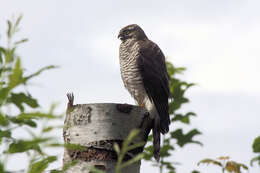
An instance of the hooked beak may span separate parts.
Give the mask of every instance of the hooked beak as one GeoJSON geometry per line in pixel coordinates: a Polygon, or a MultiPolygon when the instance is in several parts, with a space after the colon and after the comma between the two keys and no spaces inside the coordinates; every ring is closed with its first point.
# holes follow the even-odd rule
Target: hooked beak
{"type": "Polygon", "coordinates": [[[124,37],[122,33],[119,33],[118,35],[118,39],[123,40],[124,40],[124,37]]]}

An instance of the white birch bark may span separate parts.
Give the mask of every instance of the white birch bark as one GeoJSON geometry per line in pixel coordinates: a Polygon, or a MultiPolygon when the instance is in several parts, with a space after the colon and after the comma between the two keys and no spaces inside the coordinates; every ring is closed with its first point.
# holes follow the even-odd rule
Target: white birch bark
{"type": "MultiPolygon", "coordinates": [[[[115,153],[113,150],[113,143],[123,141],[128,135],[132,129],[138,128],[141,130],[137,138],[132,143],[138,143],[142,141],[147,141],[147,137],[150,131],[151,121],[145,110],[137,106],[121,104],[105,103],[101,103],[97,104],[85,104],[75,105],[68,109],[65,121],[64,132],[63,134],[65,143],[78,144],[85,147],[86,149],[82,151],[66,150],[65,148],[63,161],[65,165],[75,159],[79,161],[77,164],[67,170],[67,173],[89,173],[89,168],[92,166],[105,171],[107,173],[114,173],[116,162],[115,153]]],[[[123,173],[139,173],[141,162],[137,162],[123,170],[123,173]]],[[[143,150],[139,148],[136,152],[129,154],[130,157],[137,154],[143,150]]]]}

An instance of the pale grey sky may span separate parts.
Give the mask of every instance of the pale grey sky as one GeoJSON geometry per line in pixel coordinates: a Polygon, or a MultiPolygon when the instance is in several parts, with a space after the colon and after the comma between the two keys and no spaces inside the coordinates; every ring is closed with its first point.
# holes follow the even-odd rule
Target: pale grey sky
{"type": "MultiPolygon", "coordinates": [[[[5,31],[5,20],[10,18],[13,14],[17,16],[23,12],[22,29],[18,36],[27,37],[31,40],[18,50],[28,71],[32,72],[43,66],[51,64],[58,65],[59,69],[47,72],[33,82],[32,92],[34,96],[40,99],[40,103],[46,108],[54,101],[61,102],[60,112],[64,109],[66,102],[65,94],[69,91],[73,91],[76,97],[76,103],[105,102],[135,103],[124,88],[121,79],[119,70],[118,49],[120,42],[117,38],[118,31],[127,24],[137,23],[144,29],[149,38],[158,44],[170,61],[177,66],[184,66],[188,68],[183,79],[199,84],[188,93],[191,103],[185,106],[182,111],[187,111],[191,110],[197,113],[198,117],[193,119],[192,126],[200,129],[204,135],[198,138],[205,146],[189,145],[175,152],[171,160],[183,163],[178,167],[178,172],[187,173],[194,169],[199,170],[203,173],[209,172],[214,173],[220,172],[213,166],[203,166],[197,167],[196,163],[206,157],[215,158],[222,155],[228,155],[234,160],[248,164],[253,155],[251,147],[254,138],[260,134],[260,112],[259,108],[260,92],[259,68],[260,64],[260,48],[259,44],[260,36],[260,0],[222,0],[214,1],[198,0],[174,1],[170,0],[160,1],[139,1],[135,0],[129,1],[98,1],[40,0],[36,1],[30,0],[1,0],[0,14],[1,36],[5,31]]],[[[155,172],[151,165],[143,164],[142,172],[155,172]]],[[[250,169],[249,173],[256,173],[260,171],[259,167],[255,166],[250,169]]],[[[20,166],[15,159],[10,165],[20,166]]]]}

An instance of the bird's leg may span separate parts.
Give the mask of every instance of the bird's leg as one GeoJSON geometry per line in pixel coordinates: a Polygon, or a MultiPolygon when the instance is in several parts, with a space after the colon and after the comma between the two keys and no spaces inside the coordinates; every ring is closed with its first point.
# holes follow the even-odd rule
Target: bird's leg
{"type": "Polygon", "coordinates": [[[150,114],[149,111],[148,112],[145,106],[145,101],[144,101],[140,104],[139,105],[139,106],[147,111],[144,113],[145,117],[149,117],[150,114]]]}

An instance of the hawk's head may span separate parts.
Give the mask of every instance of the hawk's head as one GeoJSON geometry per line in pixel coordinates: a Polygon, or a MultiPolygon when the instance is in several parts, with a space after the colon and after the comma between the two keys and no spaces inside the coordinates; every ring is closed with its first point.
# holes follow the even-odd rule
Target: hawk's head
{"type": "Polygon", "coordinates": [[[133,24],[129,25],[121,29],[119,33],[118,38],[122,41],[124,41],[128,39],[133,39],[140,40],[147,39],[147,38],[144,32],[141,27],[140,27],[136,24],[133,24]]]}

